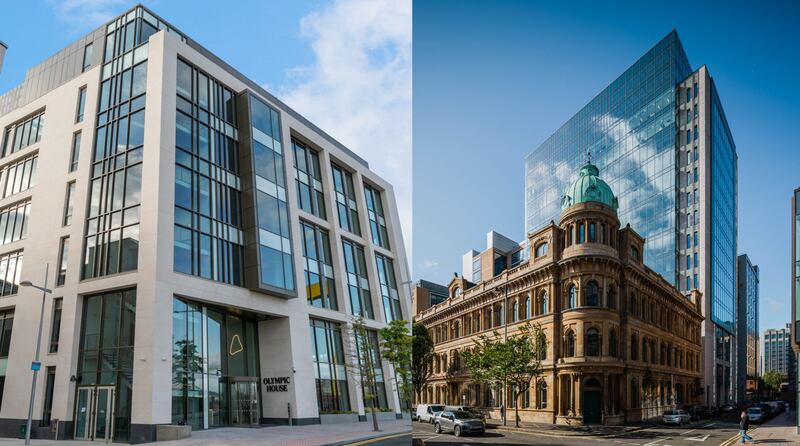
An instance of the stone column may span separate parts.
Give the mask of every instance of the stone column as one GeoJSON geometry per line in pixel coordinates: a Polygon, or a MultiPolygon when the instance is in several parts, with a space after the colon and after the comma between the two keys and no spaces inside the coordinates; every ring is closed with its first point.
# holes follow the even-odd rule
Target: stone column
{"type": "Polygon", "coordinates": [[[576,373],[574,376],[574,385],[573,398],[575,402],[575,416],[582,416],[582,387],[581,380],[582,378],[580,374],[576,373]]]}

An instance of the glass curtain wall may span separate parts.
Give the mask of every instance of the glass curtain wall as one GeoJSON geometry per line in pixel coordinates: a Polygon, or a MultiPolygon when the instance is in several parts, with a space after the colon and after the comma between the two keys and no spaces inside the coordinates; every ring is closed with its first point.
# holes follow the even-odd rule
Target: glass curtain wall
{"type": "Polygon", "coordinates": [[[370,290],[364,251],[363,247],[353,242],[343,239],[342,244],[345,264],[347,275],[347,282],[352,314],[357,315],[370,319],[375,319],[370,290]]]}
{"type": "Polygon", "coordinates": [[[292,143],[294,151],[295,175],[298,193],[298,206],[305,211],[326,220],[324,196],[319,159],[318,153],[304,144],[292,138],[292,143]]]}
{"type": "Polygon", "coordinates": [[[87,219],[82,274],[83,279],[109,275],[138,269],[139,217],[141,198],[141,182],[147,74],[148,38],[157,28],[158,23],[149,23],[140,7],[108,24],[100,88],[90,186],[90,202],[87,219]]]}
{"type": "MultiPolygon", "coordinates": [[[[388,409],[388,402],[386,393],[386,389],[382,366],[382,359],[380,353],[380,346],[377,332],[373,330],[366,330],[367,344],[367,348],[369,352],[370,362],[373,368],[373,372],[375,379],[374,386],[369,391],[368,396],[366,387],[362,388],[365,406],[370,406],[369,397],[374,396],[376,405],[378,409],[384,410],[388,409]]],[[[356,345],[357,347],[359,364],[361,364],[362,358],[362,353],[365,346],[365,340],[358,336],[356,345]]]]}
{"type": "Polygon", "coordinates": [[[361,236],[361,232],[353,178],[352,174],[335,164],[331,164],[335,190],[335,194],[338,218],[340,227],[345,230],[357,235],[361,236]]]}
{"type": "Polygon", "coordinates": [[[314,368],[318,407],[320,414],[342,413],[350,412],[350,408],[344,350],[343,349],[341,328],[337,323],[315,319],[310,319],[312,350],[312,357],[314,368]]]}
{"type": "Polygon", "coordinates": [[[309,304],[317,307],[338,310],[335,282],[330,248],[329,235],[327,231],[317,226],[301,220],[300,225],[303,242],[302,246],[305,265],[305,278],[307,298],[309,304]]]}
{"type": "Polygon", "coordinates": [[[128,441],[130,432],[134,341],[135,329],[136,295],[135,289],[89,296],[84,300],[77,378],[79,386],[115,386],[114,418],[114,441],[128,441]]]}
{"type": "Polygon", "coordinates": [[[388,323],[393,321],[403,319],[402,315],[395,274],[392,260],[380,254],[376,254],[376,261],[382,299],[383,301],[385,321],[388,323]]]}
{"type": "Polygon", "coordinates": [[[173,297],[173,324],[172,423],[190,425],[195,430],[234,425],[232,414],[234,404],[231,385],[234,378],[247,377],[258,377],[258,350],[256,321],[197,303],[173,297]]]}
{"type": "Polygon", "coordinates": [[[241,184],[238,161],[238,133],[236,126],[234,91],[179,58],[177,65],[175,208],[174,270],[243,287],[243,236],[241,210],[241,184]]]}
{"type": "Polygon", "coordinates": [[[386,249],[390,249],[389,239],[384,214],[384,210],[380,191],[368,185],[364,185],[364,189],[371,234],[373,243],[386,249]]]}
{"type": "Polygon", "coordinates": [[[260,280],[263,285],[292,292],[295,290],[286,188],[286,180],[279,112],[254,96],[250,95],[250,115],[252,123],[252,143],[255,178],[260,270],[260,280]]]}
{"type": "Polygon", "coordinates": [[[560,214],[560,200],[563,192],[574,179],[572,173],[587,161],[586,154],[590,150],[593,163],[597,165],[619,200],[619,218],[623,226],[629,223],[648,241],[644,258],[648,265],[676,286],[676,262],[676,156],[675,105],[676,85],[693,73],[676,32],[672,31],[585,106],[525,159],[526,231],[535,231],[552,220],[558,221],[560,214]]]}

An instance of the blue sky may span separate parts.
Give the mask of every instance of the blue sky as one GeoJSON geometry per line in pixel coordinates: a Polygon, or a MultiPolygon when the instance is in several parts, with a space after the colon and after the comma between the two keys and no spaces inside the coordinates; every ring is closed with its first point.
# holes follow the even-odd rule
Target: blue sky
{"type": "Polygon", "coordinates": [[[757,6],[730,2],[686,3],[683,8],[668,2],[526,2],[520,1],[486,2],[460,1],[414,2],[414,90],[413,121],[414,277],[446,283],[461,267],[461,255],[469,249],[485,249],[485,234],[490,228],[519,241],[524,235],[523,158],[672,29],[676,28],[694,70],[705,64],[716,82],[737,147],[739,162],[739,253],[747,253],[761,269],[760,329],[781,326],[788,321],[790,290],[790,201],[792,190],[800,185],[800,149],[795,131],[800,118],[800,61],[798,57],[800,6],[794,3],[759,2],[757,6]]]}

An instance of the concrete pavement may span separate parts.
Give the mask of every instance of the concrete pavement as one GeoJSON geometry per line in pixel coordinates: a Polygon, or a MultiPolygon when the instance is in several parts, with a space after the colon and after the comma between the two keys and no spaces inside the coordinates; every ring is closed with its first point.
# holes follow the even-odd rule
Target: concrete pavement
{"type": "MultiPolygon", "coordinates": [[[[761,425],[751,425],[755,427],[748,432],[751,437],[755,440],[755,444],[797,445],[800,445],[800,436],[797,432],[796,421],[796,415],[793,410],[788,417],[784,414],[780,414],[771,420],[761,425]]],[[[739,437],[735,436],[720,445],[722,446],[734,445],[739,443],[739,437]]]]}
{"type": "MultiPolygon", "coordinates": [[[[393,421],[382,421],[378,424],[382,432],[373,432],[371,422],[350,423],[293,427],[283,426],[256,428],[223,428],[192,432],[192,438],[173,441],[152,443],[159,446],[314,446],[343,445],[398,433],[411,432],[411,420],[395,420],[393,421]]],[[[33,446],[102,446],[103,442],[37,440],[31,440],[33,446]]],[[[23,445],[25,440],[5,438],[0,438],[0,446],[23,445]]]]}

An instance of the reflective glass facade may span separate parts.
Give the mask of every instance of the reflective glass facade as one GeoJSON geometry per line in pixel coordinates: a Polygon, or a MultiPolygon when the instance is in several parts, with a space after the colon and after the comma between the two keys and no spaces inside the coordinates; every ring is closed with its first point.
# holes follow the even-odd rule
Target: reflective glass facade
{"type": "Polygon", "coordinates": [[[347,276],[347,282],[352,314],[361,316],[370,319],[375,319],[373,309],[364,250],[362,246],[348,240],[342,240],[344,258],[347,276]]]}
{"type": "Polygon", "coordinates": [[[325,205],[319,157],[318,153],[304,144],[292,138],[292,144],[294,152],[295,175],[298,197],[298,207],[304,211],[324,219],[326,218],[325,205]]]}
{"type": "Polygon", "coordinates": [[[243,287],[243,247],[241,182],[239,174],[238,133],[236,129],[235,96],[231,90],[203,72],[179,59],[177,63],[176,141],[174,267],[176,271],[243,287]]]}
{"type": "Polygon", "coordinates": [[[258,229],[260,277],[261,285],[293,292],[295,288],[288,206],[286,192],[286,172],[284,162],[279,112],[251,94],[249,100],[249,112],[251,123],[253,168],[255,180],[256,218],[258,229]]]}
{"type": "Polygon", "coordinates": [[[312,349],[312,356],[316,386],[318,407],[320,414],[346,412],[350,410],[348,391],[346,365],[342,341],[341,327],[335,323],[311,318],[310,322],[312,349]]]}
{"type": "Polygon", "coordinates": [[[333,268],[328,231],[305,221],[301,221],[302,248],[305,268],[304,274],[307,299],[310,305],[334,310],[338,310],[336,295],[335,277],[333,268]]]}
{"type": "Polygon", "coordinates": [[[77,382],[80,387],[95,386],[114,386],[116,390],[114,406],[114,441],[125,441],[129,439],[130,429],[132,392],[134,337],[135,333],[136,289],[87,296],[84,303],[77,375],[77,382]]]}
{"type": "Polygon", "coordinates": [[[134,270],[138,268],[139,217],[141,198],[141,180],[147,74],[147,27],[153,27],[141,18],[140,8],[108,24],[98,105],[90,188],[90,202],[87,218],[81,278],[85,279],[134,270]]]}
{"type": "Polygon", "coordinates": [[[382,255],[376,253],[376,262],[382,300],[383,301],[385,321],[388,323],[394,320],[403,320],[398,293],[393,261],[382,255]]]}
{"type": "Polygon", "coordinates": [[[355,193],[353,177],[352,174],[336,164],[331,165],[333,175],[338,219],[340,227],[345,230],[360,236],[361,232],[355,193]]]}
{"type": "Polygon", "coordinates": [[[373,243],[386,249],[390,249],[389,245],[389,241],[384,212],[383,202],[381,196],[381,191],[368,185],[364,185],[365,194],[365,198],[371,234],[373,243]]]}
{"type": "Polygon", "coordinates": [[[41,139],[44,128],[44,111],[40,111],[6,128],[4,133],[2,155],[4,157],[36,143],[41,139]]]}
{"type": "Polygon", "coordinates": [[[258,374],[258,351],[256,322],[239,315],[230,314],[222,310],[174,297],[173,302],[172,375],[172,424],[190,424],[194,430],[250,423],[241,419],[244,412],[241,396],[248,392],[246,399],[256,398],[255,406],[245,409],[258,409],[258,395],[246,391],[256,387],[258,374]]]}
{"type": "MultiPolygon", "coordinates": [[[[374,385],[366,386],[362,387],[363,395],[366,402],[370,398],[374,398],[374,403],[377,408],[382,409],[388,409],[388,404],[386,392],[386,386],[383,374],[379,340],[377,331],[372,330],[366,330],[367,343],[367,347],[369,354],[369,363],[372,365],[374,377],[374,385]]],[[[362,361],[363,355],[363,350],[365,347],[365,340],[358,336],[356,345],[358,354],[359,361],[362,361]]],[[[364,405],[368,406],[372,404],[368,402],[364,405]]]]}
{"type": "Polygon", "coordinates": [[[714,322],[734,334],[736,317],[736,304],[737,214],[737,158],[736,151],[718,95],[712,81],[711,98],[711,176],[710,180],[711,192],[711,234],[711,281],[710,285],[711,297],[711,317],[714,322]]]}
{"type": "Polygon", "coordinates": [[[526,191],[526,231],[532,231],[559,219],[561,195],[574,179],[573,175],[586,161],[587,150],[619,200],[619,217],[622,225],[631,224],[647,241],[645,260],[649,266],[673,283],[676,278],[676,180],[675,176],[676,148],[675,113],[676,85],[693,72],[674,30],[651,49],[528,156],[525,161],[526,191]]]}

